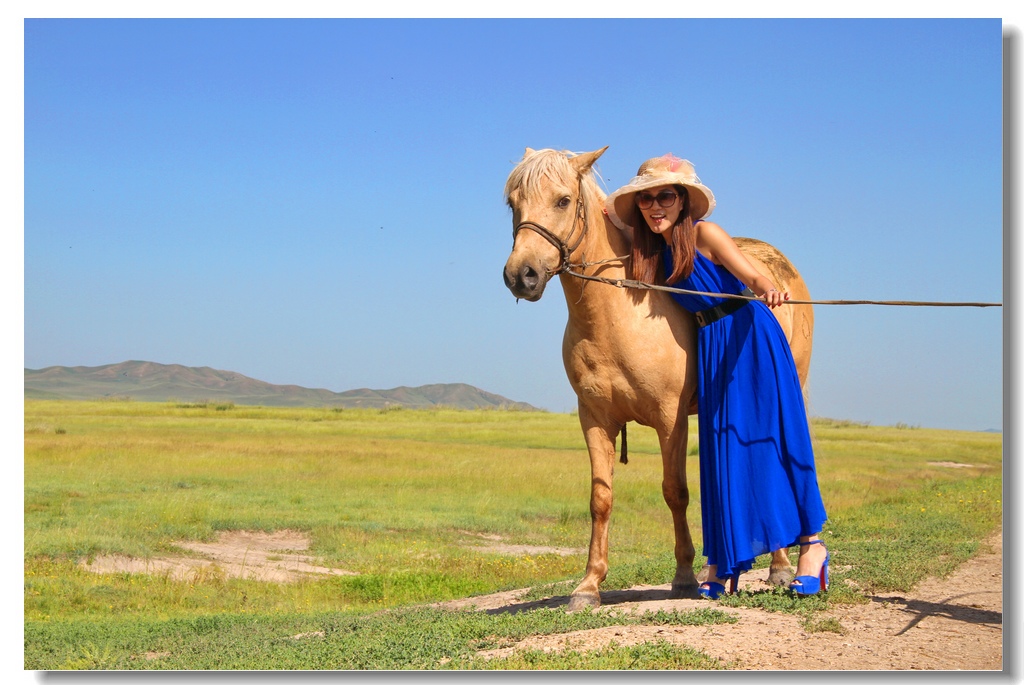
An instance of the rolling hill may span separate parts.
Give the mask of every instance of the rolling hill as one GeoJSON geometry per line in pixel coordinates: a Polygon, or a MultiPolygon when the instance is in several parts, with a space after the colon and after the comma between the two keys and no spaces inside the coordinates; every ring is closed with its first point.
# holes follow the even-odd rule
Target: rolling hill
{"type": "Polygon", "coordinates": [[[127,361],[122,363],[93,367],[52,366],[36,370],[25,368],[24,398],[29,399],[55,399],[92,400],[104,398],[129,398],[140,401],[229,402],[245,405],[284,406],[313,406],[381,408],[398,405],[409,408],[448,406],[465,409],[486,408],[504,408],[538,412],[536,407],[487,392],[466,384],[436,384],[417,387],[400,387],[388,390],[356,389],[338,393],[324,389],[312,389],[294,385],[277,385],[254,379],[235,372],[218,370],[207,367],[190,367],[141,361],[127,361]]]}

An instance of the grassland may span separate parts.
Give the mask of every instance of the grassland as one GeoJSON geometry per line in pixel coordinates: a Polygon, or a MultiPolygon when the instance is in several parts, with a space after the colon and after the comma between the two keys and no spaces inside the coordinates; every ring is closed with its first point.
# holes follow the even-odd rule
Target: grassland
{"type": "MultiPolygon", "coordinates": [[[[490,639],[608,623],[608,616],[547,611],[500,617],[418,608],[423,603],[509,589],[579,580],[586,555],[510,555],[467,547],[467,536],[491,534],[511,544],[585,548],[589,535],[589,466],[577,420],[562,414],[497,411],[261,408],[221,404],[25,401],[25,665],[26,669],[143,668],[581,668],[574,655],[482,664],[471,655],[490,639]],[[203,573],[185,582],[158,576],[89,573],[76,565],[80,559],[111,552],[149,559],[170,552],[176,540],[211,540],[219,530],[300,530],[312,538],[311,553],[325,564],[359,574],[276,585],[203,573]],[[318,638],[299,642],[285,637],[312,631],[318,638]]],[[[945,575],[977,551],[978,541],[1001,523],[1001,436],[996,434],[867,426],[819,419],[814,425],[819,480],[831,519],[824,533],[836,564],[863,589],[907,589],[926,575],[945,575]],[[969,465],[950,469],[943,461],[969,465]]],[[[661,498],[659,457],[654,432],[630,426],[630,464],[617,466],[608,589],[669,581],[673,568],[670,515],[661,498]]],[[[656,645],[595,655],[590,667],[710,668],[700,656],[656,645]]],[[[689,460],[691,530],[699,540],[700,524],[695,449],[689,460]]],[[[857,598],[850,590],[801,604],[802,612],[857,598]]],[[[729,601],[769,602],[775,610],[795,610],[787,596],[741,597],[729,601]]],[[[720,622],[720,615],[635,619],[720,622]]]]}

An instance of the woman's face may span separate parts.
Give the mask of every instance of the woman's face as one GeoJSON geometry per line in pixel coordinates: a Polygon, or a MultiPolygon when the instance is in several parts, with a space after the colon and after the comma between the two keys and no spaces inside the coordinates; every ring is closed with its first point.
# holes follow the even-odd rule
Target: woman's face
{"type": "Polygon", "coordinates": [[[671,185],[665,185],[638,192],[634,198],[638,208],[651,230],[656,233],[660,234],[668,240],[671,236],[672,228],[679,218],[683,202],[676,189],[671,185]]]}

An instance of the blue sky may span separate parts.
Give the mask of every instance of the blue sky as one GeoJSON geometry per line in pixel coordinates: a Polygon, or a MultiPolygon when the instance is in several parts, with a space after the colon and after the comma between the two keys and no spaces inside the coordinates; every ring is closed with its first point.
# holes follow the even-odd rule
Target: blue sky
{"type": "MultiPolygon", "coordinates": [[[[559,356],[566,304],[556,283],[539,303],[515,302],[500,278],[511,244],[511,218],[501,196],[505,179],[527,146],[584,151],[610,146],[598,164],[609,191],[630,180],[641,160],[668,152],[690,159],[719,202],[712,218],[731,233],[773,242],[795,262],[815,298],[1003,302],[1002,69],[1003,31],[1000,20],[44,20],[24,24],[24,366],[99,365],[134,359],[233,370],[265,381],[335,390],[462,382],[558,412],[576,406],[559,356]]],[[[811,414],[874,423],[979,430],[1003,426],[1003,309],[818,307],[809,394],[811,414]]]]}

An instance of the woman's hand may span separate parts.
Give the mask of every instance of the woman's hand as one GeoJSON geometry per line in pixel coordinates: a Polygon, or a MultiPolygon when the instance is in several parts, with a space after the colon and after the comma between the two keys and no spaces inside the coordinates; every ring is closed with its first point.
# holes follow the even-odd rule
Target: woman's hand
{"type": "Polygon", "coordinates": [[[761,296],[769,308],[774,308],[783,304],[783,302],[790,299],[789,292],[782,292],[773,287],[772,287],[761,296]]]}

